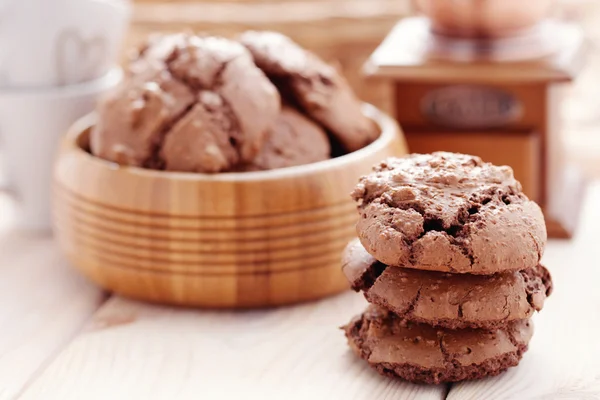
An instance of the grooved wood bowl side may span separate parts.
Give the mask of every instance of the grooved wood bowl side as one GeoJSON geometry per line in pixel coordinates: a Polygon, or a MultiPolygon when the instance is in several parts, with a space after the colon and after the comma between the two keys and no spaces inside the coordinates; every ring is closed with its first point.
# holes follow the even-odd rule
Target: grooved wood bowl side
{"type": "Polygon", "coordinates": [[[381,136],[372,144],[354,153],[314,164],[263,172],[208,174],[177,173],[119,166],[94,157],[85,150],[94,115],[86,116],[73,126],[63,141],[54,171],[53,206],[54,228],[60,247],[76,268],[102,287],[123,295],[148,301],[191,306],[222,307],[257,307],[287,304],[320,298],[347,289],[347,283],[341,272],[340,257],[344,246],[355,234],[355,224],[358,216],[349,195],[360,175],[367,173],[374,164],[389,156],[406,154],[405,141],[395,121],[371,106],[365,105],[364,112],[380,126],[381,136]]]}

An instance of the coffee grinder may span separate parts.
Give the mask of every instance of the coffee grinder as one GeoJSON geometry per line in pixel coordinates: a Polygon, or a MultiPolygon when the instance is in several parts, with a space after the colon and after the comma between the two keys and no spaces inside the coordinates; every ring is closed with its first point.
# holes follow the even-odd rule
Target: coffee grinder
{"type": "Polygon", "coordinates": [[[564,161],[561,134],[561,103],[585,60],[586,48],[582,32],[577,26],[548,18],[552,0],[414,0],[414,4],[425,16],[407,18],[399,22],[371,56],[365,66],[366,76],[389,81],[392,108],[406,135],[410,152],[425,153],[441,150],[479,155],[484,161],[512,167],[526,194],[540,205],[545,213],[549,237],[570,238],[574,231],[581,204],[584,182],[578,170],[564,161]]]}

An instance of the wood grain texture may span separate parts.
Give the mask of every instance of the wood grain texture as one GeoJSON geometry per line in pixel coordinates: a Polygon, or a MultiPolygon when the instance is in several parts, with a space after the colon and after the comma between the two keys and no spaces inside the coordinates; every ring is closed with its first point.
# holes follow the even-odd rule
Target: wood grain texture
{"type": "Polygon", "coordinates": [[[68,266],[50,237],[28,236],[11,230],[11,217],[14,213],[13,203],[6,196],[0,194],[0,327],[0,399],[13,399],[37,376],[54,357],[76,334],[101,304],[105,298],[100,289],[87,282],[68,266]]]}
{"type": "Polygon", "coordinates": [[[72,263],[102,287],[130,297],[169,304],[215,307],[255,307],[286,304],[321,298],[347,289],[347,283],[341,272],[341,252],[349,240],[355,236],[356,210],[349,195],[361,175],[370,171],[372,166],[388,156],[406,154],[406,146],[396,122],[372,107],[365,105],[365,112],[380,126],[381,136],[369,146],[344,156],[318,163],[270,171],[247,173],[199,174],[177,173],[120,167],[94,157],[84,151],[92,117],[81,121],[65,139],[55,170],[53,218],[58,242],[72,263]]]}
{"type": "MultiPolygon", "coordinates": [[[[381,377],[350,352],[339,328],[367,305],[359,294],[346,293],[329,299],[292,307],[242,312],[215,312],[155,306],[117,297],[111,298],[94,316],[90,323],[27,389],[22,399],[54,398],[67,399],[131,399],[194,398],[227,399],[241,397],[252,399],[444,399],[447,387],[414,385],[381,377]]],[[[455,385],[450,388],[448,398],[456,400],[478,399],[595,399],[600,397],[600,365],[596,333],[600,325],[600,292],[595,288],[600,278],[597,226],[600,222],[600,181],[590,188],[580,229],[572,241],[549,241],[543,260],[553,274],[555,291],[535,320],[535,332],[530,348],[519,366],[498,377],[455,385]]]]}
{"type": "Polygon", "coordinates": [[[346,293],[326,301],[275,310],[231,313],[201,312],[150,306],[119,298],[112,298],[95,317],[89,329],[73,342],[24,395],[22,399],[34,399],[45,396],[64,399],[124,399],[195,398],[218,399],[246,398],[251,399],[444,399],[445,387],[414,385],[381,377],[352,354],[339,327],[364,308],[365,302],[361,295],[346,293]]]}

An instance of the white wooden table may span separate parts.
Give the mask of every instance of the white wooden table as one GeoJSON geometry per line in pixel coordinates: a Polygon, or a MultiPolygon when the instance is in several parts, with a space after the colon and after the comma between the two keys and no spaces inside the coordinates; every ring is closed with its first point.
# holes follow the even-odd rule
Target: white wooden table
{"type": "Polygon", "coordinates": [[[216,312],[155,306],[104,294],[68,267],[51,238],[20,235],[10,229],[11,203],[0,196],[0,399],[226,399],[243,397],[254,399],[444,399],[600,399],[600,182],[590,186],[578,234],[572,241],[550,241],[543,260],[553,273],[556,289],[542,313],[535,317],[536,331],[529,350],[520,366],[498,377],[450,386],[432,386],[414,385],[381,377],[350,353],[339,327],[364,308],[365,302],[360,295],[350,292],[318,302],[280,309],[242,312],[216,312]]]}

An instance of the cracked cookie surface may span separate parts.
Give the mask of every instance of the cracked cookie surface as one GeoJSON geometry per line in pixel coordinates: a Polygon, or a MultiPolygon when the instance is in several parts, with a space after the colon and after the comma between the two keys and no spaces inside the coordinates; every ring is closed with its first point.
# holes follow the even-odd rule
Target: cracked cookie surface
{"type": "Polygon", "coordinates": [[[125,82],[99,101],[97,110],[98,116],[97,122],[90,134],[90,145],[92,153],[97,156],[122,165],[126,165],[143,167],[148,165],[153,158],[165,132],[176,120],[180,118],[195,101],[195,95],[187,86],[176,80],[166,71],[159,69],[149,69],[125,82]]]}
{"type": "Polygon", "coordinates": [[[374,123],[362,114],[361,103],[356,97],[346,79],[332,66],[322,60],[314,54],[304,49],[287,37],[279,33],[264,31],[248,31],[240,36],[240,40],[251,52],[257,65],[264,71],[280,90],[287,101],[298,106],[309,116],[324,126],[335,138],[347,152],[355,151],[369,144],[380,135],[374,123]]]}
{"type": "Polygon", "coordinates": [[[254,63],[249,52],[238,42],[218,37],[176,34],[155,37],[142,49],[130,66],[130,77],[120,88],[101,103],[99,109],[99,120],[104,122],[94,128],[91,134],[91,150],[95,155],[121,164],[188,172],[218,172],[228,170],[237,164],[252,161],[262,147],[268,132],[280,112],[280,98],[276,88],[254,63]]]}
{"type": "Polygon", "coordinates": [[[539,264],[547,238],[544,219],[540,207],[525,196],[510,167],[485,163],[478,157],[452,153],[438,152],[431,154],[415,154],[401,158],[390,158],[375,166],[372,173],[362,177],[352,194],[361,217],[357,225],[358,236],[367,251],[384,264],[424,270],[476,274],[493,274],[497,272],[533,268],[539,264]]]}
{"type": "Polygon", "coordinates": [[[353,319],[344,329],[351,349],[360,357],[364,359],[381,374],[401,378],[411,382],[435,384],[475,379],[496,375],[519,363],[533,333],[533,327],[529,319],[508,324],[504,328],[492,330],[472,329],[451,330],[431,327],[427,325],[410,322],[371,304],[363,314],[353,319]]]}
{"type": "Polygon", "coordinates": [[[552,280],[546,268],[540,265],[524,271],[510,271],[488,276],[413,270],[397,267],[389,267],[379,262],[365,250],[358,240],[354,240],[347,247],[344,253],[342,267],[344,273],[354,290],[363,291],[366,299],[371,303],[386,309],[407,320],[453,329],[473,328],[496,329],[514,321],[530,318],[534,312],[542,309],[546,298],[552,292],[552,280]]]}
{"type": "Polygon", "coordinates": [[[258,155],[253,161],[241,169],[245,171],[254,171],[275,169],[312,163],[329,159],[331,151],[329,140],[326,133],[321,127],[293,108],[288,106],[283,106],[281,112],[267,135],[267,139],[258,155]]]}

